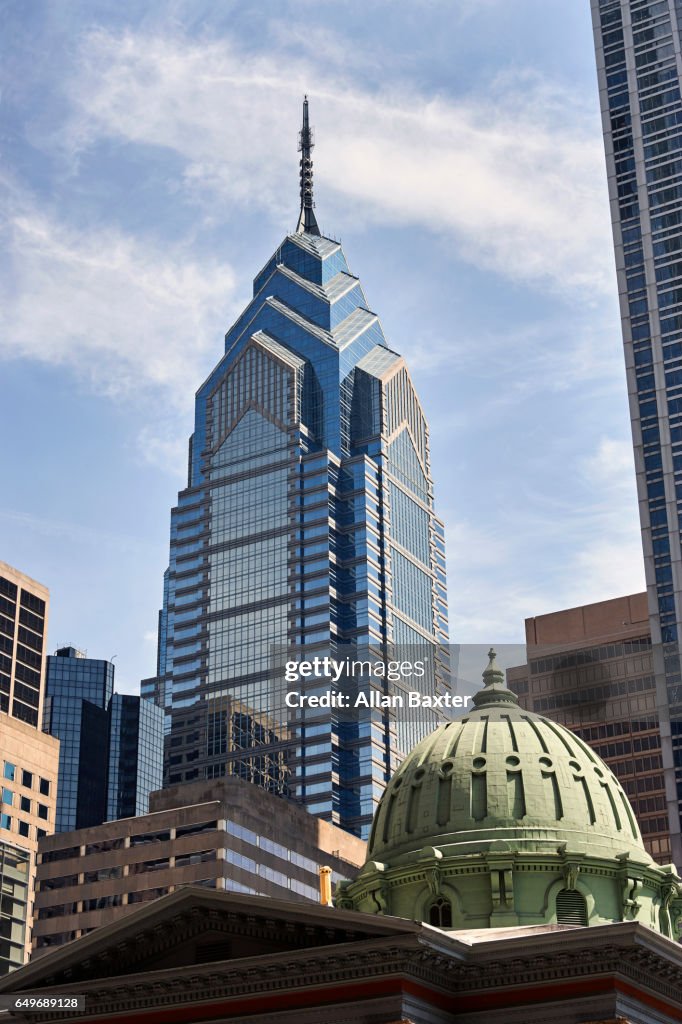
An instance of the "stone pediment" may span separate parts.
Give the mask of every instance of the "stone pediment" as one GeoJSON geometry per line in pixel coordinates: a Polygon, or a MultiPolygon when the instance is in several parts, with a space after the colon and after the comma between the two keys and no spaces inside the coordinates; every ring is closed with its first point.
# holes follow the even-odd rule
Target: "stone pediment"
{"type": "MultiPolygon", "coordinates": [[[[415,998],[430,1010],[434,1024],[475,1024],[483,1013],[490,1024],[528,1024],[541,1021],[576,1022],[576,1005],[586,1010],[585,992],[589,990],[590,1019],[617,1019],[625,992],[638,1020],[677,1020],[682,999],[682,953],[679,945],[636,922],[550,930],[508,929],[468,934],[466,944],[457,936],[414,922],[310,905],[189,888],[163,898],[14,972],[0,983],[0,992],[56,996],[79,992],[94,1015],[84,1020],[142,1021],[149,1012],[154,1020],[237,1022],[243,1024],[343,1024],[367,1024],[411,1018],[415,998]]],[[[61,1011],[43,1010],[30,1015],[39,1024],[76,1022],[81,1016],[65,1018],[61,1011]]]]}
{"type": "Polygon", "coordinates": [[[402,920],[371,917],[357,912],[335,911],[330,915],[329,908],[208,890],[200,887],[186,887],[136,910],[128,916],[38,958],[1,981],[0,992],[6,992],[69,985],[149,972],[176,970],[204,965],[353,943],[394,936],[408,936],[422,931],[419,925],[402,920]]]}

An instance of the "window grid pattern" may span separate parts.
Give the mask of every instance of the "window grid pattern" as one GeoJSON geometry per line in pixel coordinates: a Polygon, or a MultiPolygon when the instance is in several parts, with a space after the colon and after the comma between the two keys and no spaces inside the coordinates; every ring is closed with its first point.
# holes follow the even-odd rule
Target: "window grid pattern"
{"type": "Polygon", "coordinates": [[[0,976],[21,966],[24,961],[24,951],[29,903],[30,854],[0,841],[0,976]]]}
{"type": "Polygon", "coordinates": [[[0,710],[30,725],[38,726],[43,688],[43,665],[44,657],[46,602],[15,579],[11,579],[0,573],[0,710]]]}
{"type": "MultiPolygon", "coordinates": [[[[657,613],[651,621],[654,643],[663,642],[664,651],[657,671],[665,688],[658,700],[668,703],[674,721],[682,715],[682,681],[678,647],[682,617],[681,593],[675,588],[673,566],[681,557],[679,521],[682,510],[682,98],[680,94],[680,6],[672,0],[592,0],[595,19],[611,194],[619,285],[627,300],[622,319],[629,390],[634,399],[632,425],[644,545],[647,586],[657,594],[657,613]]],[[[682,752],[673,750],[677,791],[682,798],[682,752]]],[[[678,854],[680,849],[680,821],[671,822],[678,854]]]]}
{"type": "MultiPolygon", "coordinates": [[[[254,281],[254,298],[226,335],[224,357],[198,392],[194,434],[190,442],[188,490],[181,492],[172,515],[170,559],[160,620],[158,674],[145,688],[166,711],[165,779],[168,784],[234,773],[278,792],[301,793],[309,810],[362,835],[367,833],[384,781],[396,765],[395,727],[384,721],[376,731],[365,722],[337,735],[338,752],[344,755],[338,771],[307,752],[308,737],[290,717],[269,676],[274,647],[305,648],[312,655],[347,644],[380,647],[390,641],[396,589],[407,621],[414,621],[422,645],[447,641],[444,552],[435,548],[438,525],[433,514],[426,420],[401,358],[388,350],[377,317],[365,308],[361,287],[351,276],[339,245],[328,240],[295,235],[287,239],[254,281]],[[398,581],[387,572],[391,522],[394,526],[398,581]],[[362,764],[362,777],[348,774],[362,764]],[[352,750],[368,756],[345,757],[352,750]]],[[[435,711],[417,726],[423,736],[441,717],[435,711]]]]}

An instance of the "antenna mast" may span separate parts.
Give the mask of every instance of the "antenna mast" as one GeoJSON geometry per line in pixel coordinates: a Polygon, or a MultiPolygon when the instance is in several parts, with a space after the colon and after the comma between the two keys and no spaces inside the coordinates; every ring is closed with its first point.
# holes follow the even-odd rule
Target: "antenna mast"
{"type": "Polygon", "coordinates": [[[296,229],[297,233],[307,233],[319,236],[320,232],[314,213],[313,186],[313,163],[311,155],[314,144],[314,132],[309,123],[308,99],[306,94],[303,103],[303,115],[302,128],[299,134],[299,140],[298,149],[301,154],[300,165],[300,190],[301,206],[298,224],[296,229]]]}

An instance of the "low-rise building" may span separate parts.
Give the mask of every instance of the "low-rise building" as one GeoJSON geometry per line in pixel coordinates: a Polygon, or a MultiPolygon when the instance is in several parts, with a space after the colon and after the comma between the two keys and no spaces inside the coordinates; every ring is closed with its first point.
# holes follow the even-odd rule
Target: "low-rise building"
{"type": "Polygon", "coordinates": [[[132,911],[135,907],[190,883],[213,889],[314,902],[319,900],[319,865],[332,867],[332,882],[353,878],[365,860],[366,842],[307,813],[304,808],[232,776],[223,779],[178,785],[150,795],[150,814],[108,822],[98,826],[55,835],[44,840],[40,847],[34,929],[35,954],[81,936],[132,911]]]}

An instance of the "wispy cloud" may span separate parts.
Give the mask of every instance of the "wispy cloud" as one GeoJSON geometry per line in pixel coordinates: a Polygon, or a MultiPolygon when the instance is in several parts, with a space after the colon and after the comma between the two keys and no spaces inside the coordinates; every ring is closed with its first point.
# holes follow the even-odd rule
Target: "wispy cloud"
{"type": "Polygon", "coordinates": [[[634,482],[634,460],[632,446],[621,440],[604,437],[600,440],[594,453],[586,458],[583,465],[583,472],[586,480],[589,484],[596,485],[607,483],[613,498],[613,490],[631,492],[634,482]]]}
{"type": "Polygon", "coordinates": [[[200,260],[180,246],[161,248],[110,227],[72,228],[24,201],[7,203],[10,211],[2,227],[2,237],[12,265],[0,294],[0,358],[24,358],[67,366],[86,379],[98,391],[113,397],[136,395],[153,387],[172,407],[187,408],[203,372],[215,354],[226,310],[233,298],[234,276],[230,267],[208,259],[200,260]]]}
{"type": "Polygon", "coordinates": [[[627,442],[604,437],[590,456],[563,467],[566,477],[574,483],[561,494],[533,491],[523,479],[518,483],[526,501],[505,507],[506,516],[487,525],[482,515],[477,523],[465,518],[448,529],[447,543],[453,639],[466,643],[522,640],[524,618],[644,590],[644,573],[631,446],[627,442]]]}
{"type": "MultiPolygon", "coordinates": [[[[471,97],[426,96],[408,84],[393,81],[374,92],[347,78],[334,61],[316,61],[312,55],[292,57],[286,49],[265,55],[248,53],[231,38],[201,43],[178,34],[96,31],[85,37],[78,73],[69,82],[74,115],[60,141],[72,157],[105,138],[168,148],[183,159],[183,186],[199,199],[218,192],[223,202],[260,204],[284,220],[282,200],[292,190],[291,132],[301,94],[315,81],[315,118],[328,129],[315,155],[333,217],[334,195],[346,212],[349,204],[366,220],[395,225],[421,225],[450,239],[463,259],[521,281],[542,282],[560,289],[579,289],[591,297],[613,288],[613,277],[602,152],[594,107],[530,71],[504,74],[471,97]]],[[[329,32],[324,39],[327,58],[339,48],[329,32]]]]}
{"type": "Polygon", "coordinates": [[[139,553],[143,548],[142,542],[137,538],[127,535],[119,534],[73,522],[57,520],[39,516],[20,510],[0,507],[0,521],[47,537],[66,541],[73,546],[105,547],[121,553],[139,553]]]}
{"type": "Polygon", "coordinates": [[[583,462],[583,478],[586,486],[593,496],[593,503],[588,513],[593,533],[576,558],[576,590],[606,594],[610,590],[613,595],[637,592],[645,588],[643,555],[639,521],[632,445],[627,441],[605,437],[600,440],[596,451],[583,462]]]}
{"type": "Polygon", "coordinates": [[[496,331],[485,328],[453,331],[454,337],[426,336],[408,338],[402,349],[411,366],[425,373],[436,372],[446,365],[457,368],[458,373],[489,380],[492,374],[498,383],[523,390],[563,391],[590,381],[606,383],[621,393],[626,386],[622,346],[617,328],[617,312],[615,300],[598,308],[574,314],[568,326],[555,307],[552,316],[532,317],[532,310],[496,331]]]}
{"type": "Polygon", "coordinates": [[[171,476],[184,477],[188,454],[187,449],[187,430],[183,430],[176,417],[169,419],[157,418],[153,424],[143,427],[138,436],[138,448],[143,461],[162,470],[171,476]]]}

